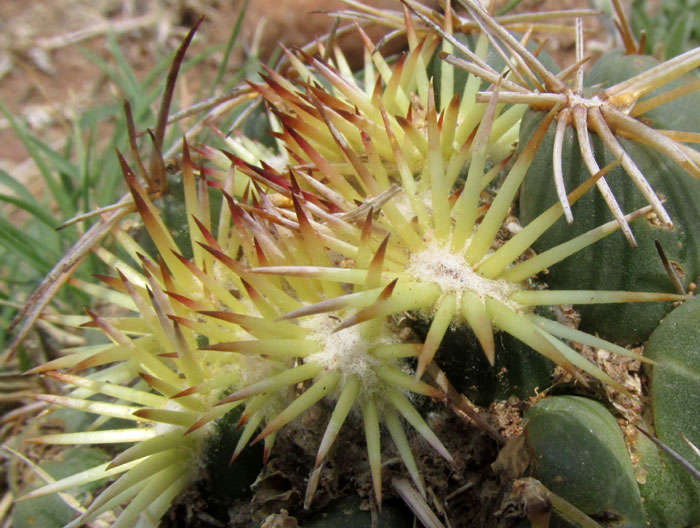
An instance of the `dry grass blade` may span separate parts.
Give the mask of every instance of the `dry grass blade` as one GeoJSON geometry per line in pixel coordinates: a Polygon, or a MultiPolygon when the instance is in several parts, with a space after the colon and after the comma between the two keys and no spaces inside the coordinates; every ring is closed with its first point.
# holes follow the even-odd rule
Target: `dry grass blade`
{"type": "Polygon", "coordinates": [[[421,523],[425,528],[445,528],[444,524],[441,522],[421,495],[410,483],[406,478],[393,478],[391,484],[421,523]]]}
{"type": "MultiPolygon", "coordinates": [[[[130,194],[126,194],[114,205],[119,207],[106,215],[102,221],[92,226],[59,261],[31,295],[23,307],[10,324],[8,332],[16,331],[3,359],[4,363],[12,358],[44,309],[82,261],[97,244],[131,211],[133,202],[130,194]]],[[[185,38],[177,52],[168,74],[166,87],[161,103],[158,120],[154,135],[155,155],[151,159],[151,171],[150,178],[160,182],[160,190],[164,190],[165,174],[160,170],[164,164],[161,152],[176,80],[186,52],[197,28],[204,18],[200,18],[185,38]]]]}
{"type": "Polygon", "coordinates": [[[477,411],[477,407],[473,404],[462,394],[454,388],[447,378],[447,375],[433,362],[428,366],[426,371],[435,385],[441,389],[447,396],[447,404],[455,414],[468,423],[472,422],[484,431],[492,438],[502,444],[505,441],[500,433],[477,411]]]}
{"type": "Polygon", "coordinates": [[[149,179],[151,184],[155,181],[159,182],[158,190],[164,191],[167,187],[166,176],[162,169],[163,163],[162,152],[163,144],[170,108],[178,74],[184,58],[186,51],[190,44],[198,27],[204,20],[203,14],[190,30],[178,49],[174,58],[167,77],[165,90],[162,98],[154,134],[154,142],[155,148],[150,160],[150,172],[149,179]]]}
{"type": "Polygon", "coordinates": [[[117,35],[143,29],[157,24],[159,19],[159,12],[153,11],[142,16],[113,22],[107,22],[96,24],[90,27],[56,36],[37,39],[34,44],[38,47],[45,51],[55,50],[64,47],[74,45],[91,38],[111,32],[117,35]]]}
{"type": "Polygon", "coordinates": [[[677,293],[681,295],[685,295],[686,293],[685,289],[681,281],[664,251],[663,248],[658,240],[654,240],[655,246],[660,257],[665,270],[674,287],[674,289],[677,293]]]}
{"type": "Polygon", "coordinates": [[[136,140],[136,132],[133,115],[129,101],[125,100],[123,104],[127,127],[130,149],[133,157],[137,165],[138,173],[142,180],[146,182],[147,176],[146,171],[140,156],[136,140]]]}
{"type": "Polygon", "coordinates": [[[68,281],[73,272],[87,255],[130,210],[131,199],[130,195],[126,195],[117,203],[122,207],[111,213],[99,223],[91,227],[80,239],[60,260],[32,294],[9,326],[8,331],[14,331],[13,339],[2,361],[8,362],[16,353],[23,340],[27,337],[35,322],[60,288],[68,281]]]}

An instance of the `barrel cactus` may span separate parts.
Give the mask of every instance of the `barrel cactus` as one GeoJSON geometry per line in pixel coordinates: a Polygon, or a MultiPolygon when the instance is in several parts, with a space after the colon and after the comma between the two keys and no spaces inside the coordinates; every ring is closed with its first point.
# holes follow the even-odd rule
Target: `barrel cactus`
{"type": "MultiPolygon", "coordinates": [[[[193,396],[174,398],[177,394],[210,378],[226,377],[228,386],[254,381],[282,366],[262,357],[237,358],[231,355],[210,353],[200,349],[200,333],[188,323],[187,315],[198,310],[219,308],[219,301],[240,308],[241,302],[226,291],[220,300],[212,297],[209,288],[216,283],[191,273],[196,261],[206,268],[206,257],[193,232],[190,249],[194,254],[192,263],[183,257],[147,193],[124,162],[125,177],[136,205],[158,251],[159,263],[153,261],[126,231],[115,229],[114,234],[126,254],[121,258],[101,247],[95,253],[114,269],[116,276],[103,276],[104,285],[84,285],[94,296],[137,315],[109,317],[90,311],[86,316],[58,316],[49,319],[53,323],[99,330],[110,342],[69,351],[63,357],[39,366],[29,372],[46,374],[72,387],[67,396],[37,394],[39,400],[99,416],[98,424],[111,417],[132,422],[132,427],[45,435],[32,439],[34,443],[60,445],[107,444],[133,443],[109,462],[46,485],[24,496],[29,499],[117,475],[122,476],[102,492],[70,526],[80,526],[119,504],[130,503],[118,516],[113,526],[145,525],[147,518],[160,518],[170,506],[173,499],[201,475],[208,438],[215,432],[211,425],[185,433],[220,399],[221,385],[213,384],[193,396]]],[[[206,187],[198,194],[192,165],[188,161],[183,168],[184,194],[195,200],[187,205],[198,212],[197,220],[202,226],[210,224],[209,209],[199,207],[209,196],[206,187]]],[[[228,332],[229,337],[247,335],[241,326],[228,332]]],[[[237,406],[219,407],[220,416],[237,406]]]]}
{"type": "MultiPolygon", "coordinates": [[[[261,266],[253,269],[257,273],[361,285],[378,271],[370,257],[378,246],[386,254],[378,284],[385,286],[380,295],[360,298],[356,292],[341,296],[332,304],[325,302],[286,315],[295,318],[351,306],[359,311],[339,324],[338,331],[366,321],[411,311],[431,321],[417,364],[416,377],[421,377],[451,325],[467,325],[476,335],[490,364],[495,360],[493,329],[503,330],[575,374],[577,367],[625,393],[618,383],[567,346],[560,338],[600,345],[624,354],[631,353],[532,313],[536,305],[682,300],[683,295],[624,292],[537,290],[526,280],[617,228],[611,222],[537,257],[526,259],[529,248],[563,213],[562,204],[555,204],[514,235],[507,234],[512,204],[554,113],[550,113],[507,172],[503,184],[481,203],[481,195],[491,181],[486,161],[498,163],[500,151],[489,148],[500,140],[498,121],[499,82],[472,138],[459,137],[459,125],[465,123],[470,107],[456,97],[443,109],[436,107],[434,90],[420,71],[403,76],[407,64],[418,69],[426,40],[416,44],[394,74],[386,77],[388,92],[367,94],[368,90],[312,56],[292,61],[300,79],[299,89],[271,74],[266,86],[256,86],[284,125],[279,136],[300,167],[285,173],[238,164],[249,177],[293,200],[295,213],[278,207],[276,215],[302,234],[311,220],[326,227],[317,245],[338,254],[352,265],[341,270],[307,250],[308,265],[261,266]],[[332,85],[340,95],[322,92],[317,86],[332,85]],[[469,166],[465,179],[457,178],[468,160],[469,166]],[[311,199],[311,190],[325,198],[324,202],[311,199]],[[417,93],[408,98],[414,82],[417,93]]],[[[604,175],[600,171],[570,193],[569,200],[575,202],[604,175]]],[[[274,219],[262,204],[247,209],[262,218],[274,219]]],[[[641,208],[630,219],[649,211],[641,208]]]]}
{"type": "MultiPolygon", "coordinates": [[[[227,437],[233,470],[250,452],[249,444],[263,444],[263,462],[270,462],[281,448],[278,441],[310,410],[324,407],[330,416],[312,445],[315,456],[299,509],[314,509],[313,501],[344,429],[362,429],[366,460],[353,465],[355,484],[380,509],[389,476],[405,471],[412,481],[391,478],[393,488],[427,524],[439,522],[429,506],[431,470],[453,475],[460,459],[443,435],[455,444],[440,402],[463,400],[439,375],[446,342],[482,350],[482,368],[522,369],[479,403],[516,394],[525,399],[548,387],[554,364],[565,391],[573,386],[600,395],[604,386],[618,398],[636,398],[621,381],[580,351],[598,349],[648,364],[646,357],[577,328],[562,316],[569,305],[681,302],[689,297],[681,292],[586,288],[576,281],[549,289],[538,276],[620,229],[634,242],[629,224],[654,214],[664,226],[670,222],[665,206],[648,186],[613,134],[636,134],[691,172],[697,169],[697,157],[678,143],[623,114],[617,105],[656,87],[658,69],[607,89],[605,102],[584,98],[580,74],[570,89],[473,0],[461,1],[482,31],[473,52],[453,35],[468,23],[450,10],[442,15],[408,0],[403,13],[380,15],[368,8],[356,14],[401,27],[410,48],[395,64],[387,60],[362,30],[357,30],[367,49],[363,72],[354,74],[332,38],[316,50],[283,50],[288,70],[268,70],[245,90],[245,100],[259,97],[267,109],[272,138],[285,157],[257,145],[254,152],[227,138],[221,150],[198,145],[196,160],[188,141],[183,141],[179,199],[160,205],[153,188],[143,186],[124,158],[120,158],[131,204],[143,229],[112,228],[120,251],[93,250],[114,271],[98,285],[75,284],[120,310],[116,315],[92,310],[86,316],[44,315],[46,321],[100,332],[110,342],[77,349],[31,371],[55,378],[71,389],[68,395],[36,395],[44,402],[100,415],[98,425],[115,416],[133,423],[128,428],[42,435],[33,442],[44,444],[134,443],[111,461],[30,492],[28,499],[121,473],[69,526],[79,526],[122,504],[115,526],[144,526],[165,514],[172,500],[206,471],[207,453],[227,437]],[[581,148],[589,174],[528,219],[518,218],[517,198],[542,151],[561,150],[562,130],[570,117],[587,134],[586,117],[642,191],[645,201],[624,215],[603,183],[615,165],[589,160],[590,148],[581,148]],[[597,185],[614,215],[536,255],[531,247],[551,234],[560,218],[571,218],[571,207],[587,199],[597,185]],[[485,60],[489,46],[498,41],[518,57],[505,74],[485,60]],[[522,116],[531,105],[550,110],[515,151],[522,116]],[[437,54],[442,59],[439,88],[428,67],[437,54]],[[403,468],[382,471],[390,452],[398,455],[403,468]],[[523,86],[523,76],[540,77],[538,94],[523,86]],[[469,71],[464,86],[454,84],[455,66],[469,71]],[[173,205],[185,212],[182,222],[168,215],[173,205]],[[545,144],[554,125],[554,147],[545,144]],[[381,442],[384,428],[393,442],[381,442]]],[[[641,500],[610,418],[599,405],[575,398],[546,399],[529,414],[530,444],[555,457],[549,432],[534,438],[539,427],[561,417],[556,405],[570,406],[587,441],[609,451],[608,460],[618,461],[623,489],[619,517],[638,522],[641,500]],[[598,443],[592,427],[611,433],[598,443]]],[[[670,64],[674,75],[693,67],[698,54],[689,54],[670,64]]],[[[469,353],[456,354],[456,361],[471,363],[469,353]]],[[[602,494],[590,502],[609,509],[602,494]]]]}

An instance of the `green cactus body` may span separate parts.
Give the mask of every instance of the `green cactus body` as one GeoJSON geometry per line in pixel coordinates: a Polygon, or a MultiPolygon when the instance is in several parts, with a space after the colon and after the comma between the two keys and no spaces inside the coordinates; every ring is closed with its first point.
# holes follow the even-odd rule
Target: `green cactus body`
{"type": "Polygon", "coordinates": [[[683,468],[675,467],[675,463],[665,454],[661,453],[652,441],[640,434],[636,449],[641,459],[640,468],[643,475],[644,482],[639,484],[650,528],[684,528],[694,525],[700,518],[698,514],[698,494],[693,490],[692,477],[684,473],[683,468]]]}
{"type": "MultiPolygon", "coordinates": [[[[641,144],[621,139],[622,145],[645,175],[652,187],[667,200],[664,205],[675,223],[674,229],[667,229],[652,214],[631,223],[639,247],[634,249],[627,244],[621,233],[615,233],[549,269],[546,281],[552,288],[573,287],[583,289],[616,290],[672,291],[672,284],[663,266],[654,244],[658,240],[684,285],[696,280],[700,271],[700,202],[692,197],[700,196],[700,183],[664,155],[641,144]]],[[[671,307],[669,303],[654,304],[594,305],[577,307],[582,315],[582,330],[596,332],[606,338],[622,344],[635,344],[644,341],[671,307]]],[[[552,173],[552,148],[556,125],[552,124],[523,184],[520,200],[520,220],[525,225],[557,200],[552,173]]],[[[540,252],[572,238],[613,218],[598,191],[589,193],[572,206],[574,224],[569,225],[562,219],[533,245],[540,252]]],[[[659,129],[700,130],[697,113],[688,109],[700,107],[700,93],[694,92],[649,112],[641,118],[659,129]]],[[[600,60],[589,76],[590,82],[597,83],[603,77],[615,83],[612,72],[623,79],[651,67],[654,58],[615,54],[600,60]]],[[[582,159],[575,131],[569,127],[566,132],[562,154],[566,189],[572,189],[589,175],[582,159]]],[[[647,202],[619,165],[605,177],[625,213],[643,207],[647,202]]],[[[525,142],[545,114],[528,110],[521,125],[520,141],[525,142]]],[[[603,167],[615,161],[614,157],[594,134],[591,138],[598,163],[603,167]]]]}
{"type": "MultiPolygon", "coordinates": [[[[651,335],[645,354],[658,363],[652,367],[651,396],[654,425],[657,437],[696,467],[700,465],[700,460],[683,439],[681,434],[695,445],[700,445],[700,347],[700,298],[694,298],[673,311],[651,335]]],[[[673,528],[700,524],[700,485],[681,467],[666,455],[660,453],[645,439],[641,439],[639,448],[642,455],[642,467],[647,470],[646,482],[641,488],[649,518],[653,526],[673,528]]]]}
{"type": "Polygon", "coordinates": [[[526,345],[504,332],[500,332],[495,335],[496,357],[493,367],[487,360],[473,331],[463,327],[449,331],[445,336],[436,357],[436,361],[444,371],[449,373],[449,380],[457,390],[465,395],[476,405],[487,406],[498,400],[506,400],[513,395],[523,400],[551,386],[555,364],[526,345]]]}
{"type": "Polygon", "coordinates": [[[237,408],[224,415],[215,425],[216,432],[207,444],[206,461],[206,471],[212,483],[212,492],[213,498],[229,504],[237,499],[248,499],[251,494],[251,487],[263,467],[263,449],[262,445],[251,446],[247,456],[237,458],[235,462],[231,461],[231,446],[235,446],[240,439],[243,429],[237,425],[241,418],[242,408],[237,408]]]}
{"type": "Polygon", "coordinates": [[[572,396],[556,396],[542,400],[531,409],[527,415],[526,433],[529,444],[536,456],[538,464],[537,478],[549,489],[590,516],[608,519],[615,517],[615,527],[637,528],[645,524],[645,516],[631,461],[619,427],[614,417],[600,404],[587,398],[572,396]]]}

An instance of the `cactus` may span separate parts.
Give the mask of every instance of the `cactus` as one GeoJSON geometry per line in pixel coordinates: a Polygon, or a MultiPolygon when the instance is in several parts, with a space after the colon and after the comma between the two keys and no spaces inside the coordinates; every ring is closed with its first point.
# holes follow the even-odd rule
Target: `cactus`
{"type": "Polygon", "coordinates": [[[615,526],[633,528],[645,525],[645,514],[631,461],[622,434],[615,418],[599,403],[589,399],[575,396],[556,396],[542,400],[532,407],[526,416],[526,434],[529,445],[535,454],[538,479],[549,489],[592,517],[613,522],[615,526]]]}
{"type": "MultiPolygon", "coordinates": [[[[694,298],[670,313],[652,334],[646,349],[646,355],[656,363],[650,367],[651,373],[650,397],[654,430],[659,439],[697,467],[699,459],[683,438],[698,446],[700,442],[700,425],[698,418],[700,411],[700,323],[700,299],[694,298]]],[[[677,462],[660,452],[643,437],[639,449],[643,453],[641,465],[648,472],[641,488],[652,525],[674,527],[694,525],[700,522],[700,485],[677,462]]]]}
{"type": "Polygon", "coordinates": [[[372,515],[370,511],[361,509],[361,499],[356,496],[349,496],[332,503],[328,506],[304,521],[304,527],[309,528],[370,528],[375,525],[384,526],[388,528],[398,528],[413,523],[413,517],[403,504],[394,502],[389,502],[385,504],[381,512],[377,514],[373,525],[372,515]]]}
{"type": "MultiPolygon", "coordinates": [[[[198,480],[201,468],[228,443],[232,462],[250,454],[247,444],[261,444],[265,463],[275,456],[277,437],[291,432],[289,424],[318,403],[328,406],[330,418],[312,448],[316,453],[302,506],[309,509],[337,439],[348,422],[362,425],[367,456],[354,469],[363,494],[373,493],[376,507],[382,507],[387,449],[397,455],[415,490],[407,501],[414,510],[429,508],[425,466],[456,463],[441,440],[440,421],[423,416],[423,399],[444,400],[445,393],[421,378],[436,363],[447,366],[446,342],[477,342],[484,355],[478,369],[504,365],[510,373],[491,395],[481,386],[479,404],[515,393],[527,398],[548,384],[553,363],[563,368],[581,385],[603,385],[629,397],[626,387],[573,347],[595,347],[646,362],[645,357],[536,312],[537,306],[686,300],[682,293],[572,289],[544,289],[537,275],[621,227],[630,236],[627,223],[654,210],[665,223],[666,209],[652,192],[644,195],[649,204],[536,256],[529,248],[596,185],[601,187],[606,171],[588,168],[591,174],[527,223],[512,217],[517,193],[538,152],[550,148],[542,143],[567,86],[471,0],[464,0],[471,15],[540,77],[544,98],[533,97],[521,84],[524,71],[501,72],[483,62],[490,38],[479,36],[475,56],[453,37],[453,13],[431,16],[409,0],[400,27],[408,34],[409,52],[390,65],[360,28],[367,50],[365,68],[359,77],[351,72],[340,49],[332,44],[320,53],[284,49],[289,72],[268,69],[261,83],[251,83],[244,97],[266,101],[274,141],[289,154],[285,161],[228,139],[224,153],[202,146],[196,164],[187,141],[183,141],[181,193],[185,220],[173,230],[157,200],[156,174],[142,174],[150,185],[144,187],[121,154],[120,160],[131,204],[154,246],[150,253],[119,226],[112,230],[123,251],[118,256],[100,246],[93,250],[114,272],[99,285],[79,284],[92,295],[128,310],[128,315],[88,312],[87,316],[45,315],[45,321],[99,332],[111,342],[73,350],[31,371],[54,377],[71,391],[67,396],[37,395],[44,402],[131,421],[130,428],[43,435],[34,442],[58,445],[135,442],[110,461],[29,493],[28,499],[108,476],[120,475],[69,527],[89,522],[106,510],[126,503],[113,526],[144,525],[162,516],[175,496],[198,480]],[[554,102],[544,121],[513,156],[521,116],[532,100],[554,102]],[[441,47],[439,96],[425,66],[441,47]],[[452,83],[455,63],[470,71],[463,88],[452,83]],[[452,56],[454,50],[465,51],[469,61],[452,56]],[[394,445],[381,441],[384,427],[394,445]],[[421,336],[402,331],[410,324],[421,336]],[[492,89],[479,94],[483,81],[492,89]]],[[[536,405],[529,415],[528,439],[540,456],[540,478],[553,489],[592,513],[611,512],[632,525],[645,517],[615,420],[599,404],[576,397],[551,398],[536,405]],[[594,448],[602,453],[590,473],[575,473],[594,448]],[[560,455],[571,464],[562,487],[556,478],[560,455]],[[568,456],[550,446],[555,430],[565,437],[568,456]],[[607,479],[607,487],[584,489],[591,480],[607,479]]],[[[643,138],[674,154],[674,162],[693,171],[695,158],[675,143],[647,130],[643,138]]],[[[677,73],[697,59],[692,53],[675,62],[677,73]]],[[[605,92],[616,101],[626,95],[616,84],[605,92]]],[[[617,133],[636,126],[623,119],[617,133]]],[[[469,353],[452,360],[470,364],[469,353]]],[[[624,167],[641,184],[632,164],[624,167]]],[[[615,120],[615,105],[603,108],[615,120]]],[[[650,89],[644,76],[640,90],[650,89]]]]}

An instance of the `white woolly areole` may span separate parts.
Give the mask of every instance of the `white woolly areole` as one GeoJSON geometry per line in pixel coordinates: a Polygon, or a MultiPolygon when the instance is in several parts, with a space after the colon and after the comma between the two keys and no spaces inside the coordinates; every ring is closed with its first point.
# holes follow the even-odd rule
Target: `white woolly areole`
{"type": "Polygon", "coordinates": [[[357,325],[346,328],[336,333],[332,333],[339,323],[336,319],[323,315],[310,317],[303,325],[314,331],[313,339],[319,343],[321,350],[307,357],[307,362],[312,362],[323,366],[325,370],[340,370],[345,378],[355,375],[364,380],[368,376],[374,376],[374,369],[380,364],[379,360],[370,355],[369,349],[378,343],[370,342],[362,336],[360,331],[361,325],[357,325]]]}
{"type": "Polygon", "coordinates": [[[503,279],[494,280],[484,277],[474,270],[466,260],[462,252],[458,253],[452,252],[448,244],[442,244],[432,239],[422,251],[412,254],[406,273],[418,282],[424,283],[429,282],[437,284],[443,293],[455,292],[458,305],[461,301],[462,293],[471,292],[476,294],[482,299],[490,297],[510,307],[517,309],[521,307],[511,299],[512,293],[520,289],[520,286],[503,279]]]}
{"type": "Polygon", "coordinates": [[[361,395],[372,397],[376,393],[381,391],[383,384],[376,374],[375,369],[382,364],[382,360],[376,358],[370,354],[370,350],[377,345],[390,343],[391,339],[384,337],[369,340],[362,335],[361,329],[363,325],[357,325],[332,333],[339,324],[338,320],[322,314],[310,317],[301,324],[314,332],[312,338],[320,344],[320,351],[313,353],[306,358],[306,363],[315,363],[323,366],[324,371],[338,371],[343,375],[339,387],[343,386],[350,377],[355,376],[360,380],[362,386],[361,395]]]}
{"type": "Polygon", "coordinates": [[[235,366],[239,371],[240,376],[239,387],[246,387],[260,381],[271,377],[281,372],[286,367],[290,367],[290,365],[285,365],[281,360],[274,360],[251,354],[247,355],[241,354],[238,359],[238,362],[235,366]]]}

